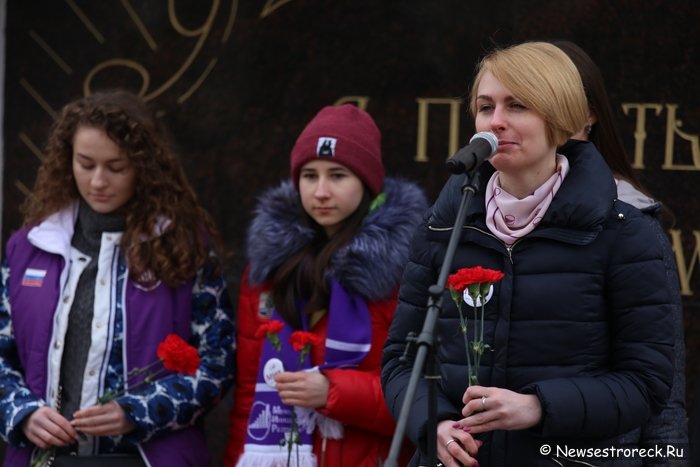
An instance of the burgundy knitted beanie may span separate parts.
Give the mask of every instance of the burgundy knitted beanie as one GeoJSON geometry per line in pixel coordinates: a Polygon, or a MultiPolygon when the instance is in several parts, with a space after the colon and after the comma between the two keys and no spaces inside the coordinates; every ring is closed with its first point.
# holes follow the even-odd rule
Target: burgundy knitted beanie
{"type": "Polygon", "coordinates": [[[375,197],[381,191],[385,173],[381,155],[381,134],[371,116],[366,112],[351,104],[345,104],[340,106],[326,106],[308,123],[298,138],[291,152],[291,170],[293,182],[298,190],[300,171],[303,165],[312,160],[317,158],[339,163],[345,166],[361,179],[375,197]]]}

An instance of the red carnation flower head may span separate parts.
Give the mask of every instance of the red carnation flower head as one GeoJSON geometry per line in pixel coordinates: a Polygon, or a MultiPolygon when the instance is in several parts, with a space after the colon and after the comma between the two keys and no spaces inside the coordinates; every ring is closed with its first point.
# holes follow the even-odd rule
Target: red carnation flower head
{"type": "Polygon", "coordinates": [[[291,334],[289,341],[295,351],[304,351],[306,347],[307,353],[311,346],[317,345],[321,343],[321,338],[317,335],[313,333],[304,331],[296,331],[291,334]]]}
{"type": "Polygon", "coordinates": [[[314,333],[303,331],[296,331],[291,334],[289,341],[295,351],[299,352],[298,365],[299,369],[303,364],[306,355],[311,351],[312,346],[320,344],[322,341],[320,337],[314,333]]]}
{"type": "Polygon", "coordinates": [[[258,328],[255,333],[256,338],[266,337],[274,348],[278,351],[282,350],[281,349],[281,343],[279,339],[278,334],[284,327],[284,323],[278,320],[270,320],[258,328]]]}
{"type": "Polygon", "coordinates": [[[500,280],[504,277],[504,273],[500,271],[484,268],[480,266],[469,268],[464,268],[460,269],[448,277],[448,284],[450,288],[459,292],[463,292],[468,286],[475,284],[481,284],[486,283],[490,284],[500,280]]]}
{"type": "Polygon", "coordinates": [[[284,326],[284,323],[278,320],[270,320],[258,328],[255,333],[256,338],[264,337],[268,334],[276,334],[280,332],[284,326]]]}
{"type": "MultiPolygon", "coordinates": [[[[176,334],[169,334],[157,347],[156,352],[158,359],[145,366],[131,369],[127,375],[126,381],[134,384],[128,384],[129,391],[133,391],[138,387],[152,383],[168,370],[183,374],[195,375],[200,365],[200,358],[196,349],[176,334]],[[135,379],[145,375],[141,380],[135,379]],[[163,368],[159,366],[162,362],[163,368]]],[[[108,390],[96,399],[99,404],[105,404],[127,393],[126,387],[116,391],[108,390]]]]}
{"type": "Polygon", "coordinates": [[[162,360],[163,365],[166,369],[180,373],[194,375],[199,367],[200,363],[200,358],[196,349],[179,336],[175,334],[169,334],[164,341],[160,343],[157,349],[157,356],[162,360]]]}

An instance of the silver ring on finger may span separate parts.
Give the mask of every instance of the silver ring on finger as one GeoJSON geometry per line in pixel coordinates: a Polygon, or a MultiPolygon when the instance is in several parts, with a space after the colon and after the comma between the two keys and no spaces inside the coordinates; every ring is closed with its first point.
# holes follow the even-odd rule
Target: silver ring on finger
{"type": "Polygon", "coordinates": [[[483,395],[481,399],[481,410],[484,411],[486,410],[485,405],[485,401],[486,403],[487,396],[483,395]]]}
{"type": "Polygon", "coordinates": [[[451,439],[444,444],[446,445],[444,445],[446,449],[447,449],[450,444],[454,442],[457,442],[457,440],[453,438],[451,439]]]}

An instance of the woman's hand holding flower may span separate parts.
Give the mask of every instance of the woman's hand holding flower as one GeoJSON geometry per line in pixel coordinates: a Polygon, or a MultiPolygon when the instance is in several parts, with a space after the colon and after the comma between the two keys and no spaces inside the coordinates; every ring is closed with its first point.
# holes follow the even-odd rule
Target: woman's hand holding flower
{"type": "Polygon", "coordinates": [[[465,392],[463,397],[464,407],[461,414],[466,418],[459,421],[459,426],[468,428],[471,434],[488,432],[496,430],[520,430],[529,428],[538,424],[542,417],[542,410],[540,402],[536,395],[519,393],[501,388],[477,386],[470,386],[465,392]]]}
{"type": "Polygon", "coordinates": [[[471,434],[460,427],[459,424],[451,420],[444,420],[438,424],[437,435],[437,453],[438,457],[445,467],[478,466],[478,463],[475,458],[482,441],[474,439],[471,434]]]}
{"type": "Polygon", "coordinates": [[[63,447],[71,444],[77,441],[79,435],[67,419],[54,409],[45,406],[38,409],[28,416],[24,422],[22,428],[25,435],[30,442],[42,449],[54,447],[63,447]]]}
{"type": "Polygon", "coordinates": [[[81,432],[94,436],[116,436],[125,434],[133,431],[135,427],[126,416],[124,411],[117,402],[112,401],[107,403],[93,406],[75,412],[74,418],[71,422],[73,427],[81,432]]]}
{"type": "Polygon", "coordinates": [[[322,373],[314,372],[296,371],[298,372],[281,372],[275,376],[276,387],[282,402],[288,405],[314,409],[324,407],[327,403],[329,388],[329,381],[322,373]]]}

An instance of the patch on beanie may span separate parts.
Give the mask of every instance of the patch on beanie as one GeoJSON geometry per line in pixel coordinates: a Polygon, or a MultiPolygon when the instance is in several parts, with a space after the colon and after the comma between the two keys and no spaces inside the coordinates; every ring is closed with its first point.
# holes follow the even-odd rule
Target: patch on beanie
{"type": "Polygon", "coordinates": [[[337,139],[332,137],[319,137],[317,142],[316,153],[317,157],[334,157],[337,139]]]}

